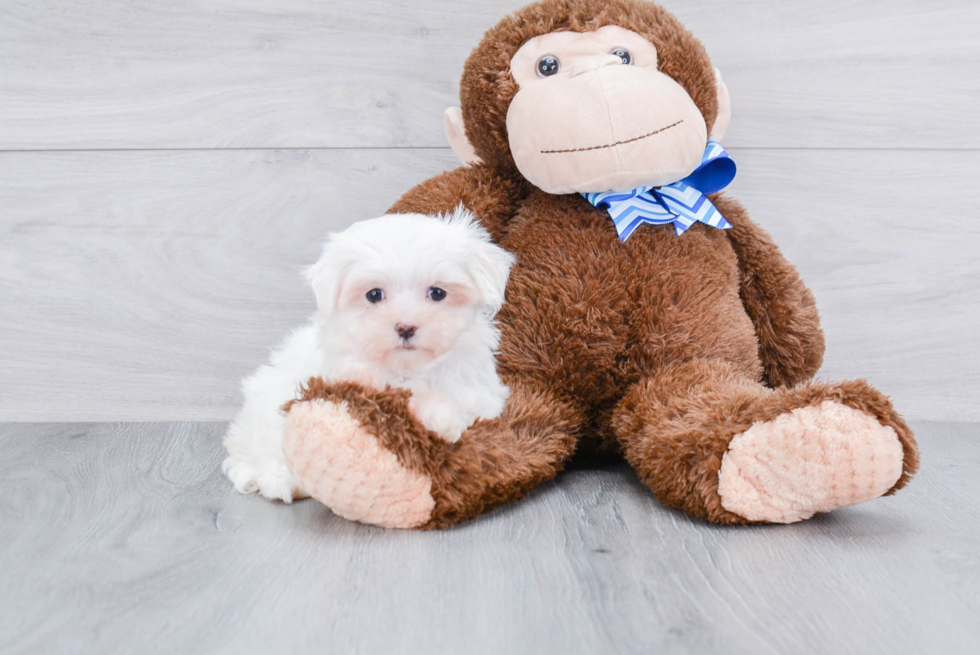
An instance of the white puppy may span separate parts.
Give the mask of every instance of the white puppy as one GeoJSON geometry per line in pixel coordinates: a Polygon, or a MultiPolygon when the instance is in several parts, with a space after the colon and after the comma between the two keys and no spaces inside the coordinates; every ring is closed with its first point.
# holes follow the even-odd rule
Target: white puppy
{"type": "Polygon", "coordinates": [[[387,385],[411,390],[410,409],[426,427],[448,441],[455,441],[475,420],[500,416],[509,392],[497,375],[494,355],[500,335],[492,319],[501,306],[513,256],[491,242],[489,234],[463,206],[445,218],[413,214],[394,214],[357,223],[344,231],[330,235],[320,259],[307,271],[319,307],[310,324],[295,331],[271,357],[271,361],[243,381],[244,406],[223,440],[229,454],[221,468],[240,493],[254,492],[287,502],[304,495],[288,471],[281,446],[286,422],[281,406],[296,396],[299,386],[315,375],[330,381],[353,380],[381,390],[387,385]]]}

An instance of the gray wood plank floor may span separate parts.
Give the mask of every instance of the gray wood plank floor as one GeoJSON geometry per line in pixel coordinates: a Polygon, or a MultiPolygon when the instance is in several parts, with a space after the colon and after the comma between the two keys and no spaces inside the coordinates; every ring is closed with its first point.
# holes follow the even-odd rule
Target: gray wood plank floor
{"type": "Polygon", "coordinates": [[[885,653],[976,653],[980,637],[980,506],[978,427],[974,424],[916,422],[925,468],[913,485],[899,494],[791,526],[732,529],[707,526],[657,504],[626,466],[567,472],[525,500],[445,532],[388,531],[347,522],[310,500],[287,506],[235,494],[219,473],[221,423],[0,424],[0,651],[7,653],[414,653],[885,653]]]}
{"type": "Polygon", "coordinates": [[[235,494],[218,471],[222,431],[239,404],[238,382],[314,304],[298,273],[314,259],[325,232],[380,213],[407,188],[457,164],[443,137],[442,111],[456,102],[463,60],[485,30],[524,0],[183,0],[176,2],[46,0],[0,3],[0,422],[0,452],[0,653],[797,653],[980,653],[980,368],[980,211],[971,199],[980,177],[980,4],[972,0],[664,1],[703,40],[732,93],[734,117],[725,142],[741,167],[731,191],[776,238],[816,293],[828,337],[825,379],[866,377],[893,397],[922,439],[923,472],[900,494],[792,526],[721,530],[661,507],[623,465],[564,474],[531,497],[444,533],[386,531],[345,522],[310,500],[289,507],[235,494]]]}

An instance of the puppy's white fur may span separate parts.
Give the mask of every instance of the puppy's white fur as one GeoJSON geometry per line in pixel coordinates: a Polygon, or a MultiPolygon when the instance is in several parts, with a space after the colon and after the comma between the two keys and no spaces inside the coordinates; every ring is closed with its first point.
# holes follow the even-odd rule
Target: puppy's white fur
{"type": "Polygon", "coordinates": [[[271,356],[271,361],[242,382],[244,405],[223,442],[229,454],[221,468],[242,494],[254,492],[287,502],[304,495],[287,469],[281,445],[286,421],[281,406],[296,396],[299,385],[314,375],[331,381],[354,380],[373,388],[400,387],[412,391],[410,409],[426,427],[448,441],[455,441],[474,421],[500,416],[509,392],[497,375],[494,355],[500,335],[492,319],[501,306],[513,256],[495,245],[471,213],[460,207],[451,215],[436,217],[414,214],[394,214],[360,222],[329,237],[320,259],[307,271],[319,307],[310,324],[295,331],[271,356]],[[430,296],[429,289],[444,290],[445,298],[437,292],[430,296]]]}

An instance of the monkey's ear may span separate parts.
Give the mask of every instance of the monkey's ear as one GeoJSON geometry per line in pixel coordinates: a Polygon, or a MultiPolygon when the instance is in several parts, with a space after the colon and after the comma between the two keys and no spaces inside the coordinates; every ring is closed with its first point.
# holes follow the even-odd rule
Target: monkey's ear
{"type": "Polygon", "coordinates": [[[466,137],[462,113],[460,107],[450,107],[445,112],[445,132],[450,145],[462,162],[467,165],[480,163],[481,161],[475,150],[466,137]]]}
{"type": "Polygon", "coordinates": [[[718,114],[711,131],[709,138],[720,142],[723,138],[728,127],[731,117],[731,107],[729,94],[726,86],[718,69],[714,69],[716,80],[718,99],[718,114]]]}

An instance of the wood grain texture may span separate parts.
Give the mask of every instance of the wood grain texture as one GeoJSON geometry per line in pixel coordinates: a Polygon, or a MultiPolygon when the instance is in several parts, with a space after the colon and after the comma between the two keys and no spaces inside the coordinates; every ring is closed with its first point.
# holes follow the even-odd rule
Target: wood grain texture
{"type": "MultiPolygon", "coordinates": [[[[113,152],[109,153],[6,153],[0,162],[0,307],[0,420],[229,420],[239,405],[238,380],[264,361],[269,350],[314,310],[313,298],[299,272],[314,261],[326,232],[383,212],[404,189],[456,163],[448,151],[350,151],[113,152]]],[[[980,420],[980,345],[973,339],[980,316],[980,223],[957,194],[934,189],[968,189],[980,178],[980,152],[773,151],[733,149],[741,171],[731,191],[776,238],[816,293],[828,337],[828,357],[821,375],[833,379],[866,377],[892,395],[901,412],[916,419],[980,420]],[[917,185],[911,186],[907,171],[916,171],[917,185]]]]}
{"type": "Polygon", "coordinates": [[[449,164],[451,153],[396,152],[356,151],[284,151],[45,153],[0,155],[0,174],[7,182],[0,190],[0,302],[8,309],[0,314],[0,404],[9,419],[96,420],[172,418],[228,419],[239,403],[238,380],[267,356],[268,350],[313,312],[315,303],[301,272],[314,262],[329,231],[380,214],[406,189],[449,164]]]}
{"type": "Polygon", "coordinates": [[[735,150],[741,171],[730,191],[749,208],[754,220],[770,231],[788,258],[797,265],[816,296],[827,340],[827,353],[819,377],[834,380],[864,377],[892,396],[899,411],[910,417],[955,420],[980,420],[980,345],[976,341],[980,317],[980,211],[961,202],[957,189],[973,189],[980,178],[980,152],[906,152],[870,151],[828,152],[735,150]]]}
{"type": "Polygon", "coordinates": [[[0,425],[0,651],[6,653],[312,653],[831,653],[969,653],[980,638],[980,548],[977,468],[980,464],[976,424],[915,423],[922,444],[925,467],[912,485],[897,495],[789,526],[720,529],[659,506],[626,467],[569,472],[519,502],[445,532],[388,531],[347,522],[310,500],[287,506],[236,494],[218,470],[223,423],[0,425]]]}
{"type": "MultiPolygon", "coordinates": [[[[482,34],[506,13],[525,4],[520,0],[430,0],[421,4],[380,0],[187,0],[161,3],[52,1],[0,4],[0,149],[319,147],[443,147],[442,110],[456,103],[463,62],[482,34]]],[[[865,2],[805,0],[790,3],[665,0],[667,5],[704,41],[730,87],[735,115],[726,145],[748,147],[839,147],[980,148],[980,39],[980,4],[963,0],[865,2]]]]}

